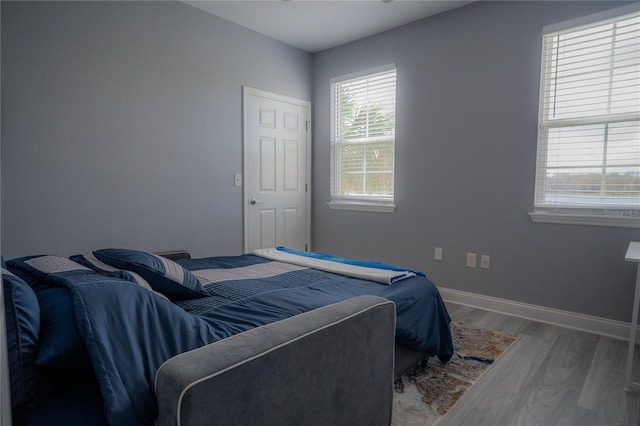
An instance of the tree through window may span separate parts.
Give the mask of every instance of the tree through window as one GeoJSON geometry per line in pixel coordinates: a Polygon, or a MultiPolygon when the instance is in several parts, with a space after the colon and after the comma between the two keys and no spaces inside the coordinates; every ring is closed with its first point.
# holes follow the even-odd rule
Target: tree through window
{"type": "Polygon", "coordinates": [[[331,84],[331,121],[332,169],[331,195],[332,201],[345,202],[366,202],[392,205],[394,200],[394,176],[396,67],[390,66],[363,74],[334,80],[331,84]]]}
{"type": "Polygon", "coordinates": [[[640,12],[636,12],[547,33],[543,36],[543,46],[535,201],[536,211],[559,212],[588,215],[640,217],[640,12]]]}

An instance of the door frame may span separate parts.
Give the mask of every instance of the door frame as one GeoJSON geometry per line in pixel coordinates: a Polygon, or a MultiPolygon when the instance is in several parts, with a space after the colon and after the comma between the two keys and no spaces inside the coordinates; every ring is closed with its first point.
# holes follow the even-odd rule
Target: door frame
{"type": "Polygon", "coordinates": [[[249,96],[262,97],[303,107],[306,111],[306,166],[305,207],[305,242],[307,250],[311,251],[311,149],[312,145],[311,140],[311,105],[310,101],[302,100],[250,87],[245,85],[243,89],[243,125],[242,129],[243,183],[242,211],[243,217],[243,252],[247,253],[249,245],[249,219],[248,202],[249,196],[246,183],[248,180],[247,153],[248,115],[247,105],[249,96]]]}

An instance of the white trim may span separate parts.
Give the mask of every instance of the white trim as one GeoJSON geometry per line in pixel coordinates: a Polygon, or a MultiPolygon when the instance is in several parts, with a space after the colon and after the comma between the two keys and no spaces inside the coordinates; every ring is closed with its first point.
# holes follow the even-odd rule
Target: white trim
{"type": "MultiPolygon", "coordinates": [[[[243,94],[245,97],[251,95],[261,97],[278,101],[292,104],[307,108],[310,107],[310,102],[308,101],[295,98],[284,95],[274,93],[258,89],[253,88],[248,86],[243,86],[243,94]]],[[[311,115],[308,111],[307,117],[309,120],[311,115]]]]}
{"type": "Polygon", "coordinates": [[[618,216],[593,215],[573,213],[559,213],[537,211],[529,213],[531,220],[537,223],[545,223],[568,224],[581,225],[604,226],[613,227],[640,228],[640,217],[618,216]]]}
{"type": "Polygon", "coordinates": [[[382,203],[357,201],[337,200],[333,200],[327,203],[328,207],[333,210],[340,210],[363,211],[382,213],[393,213],[396,207],[394,204],[388,203],[382,203]]]}
{"type": "Polygon", "coordinates": [[[437,287],[444,301],[477,308],[521,318],[549,324],[601,335],[628,341],[630,333],[630,323],[551,308],[519,302],[456,290],[442,287],[437,287]]]}
{"type": "Polygon", "coordinates": [[[396,65],[397,64],[393,63],[388,64],[376,67],[370,68],[366,70],[354,72],[349,74],[331,78],[330,80],[330,84],[338,83],[360,78],[366,76],[385,72],[390,71],[396,69],[396,65]]]}
{"type": "Polygon", "coordinates": [[[265,91],[247,86],[242,86],[243,98],[243,109],[242,116],[243,120],[242,135],[242,148],[243,182],[242,189],[243,193],[242,204],[243,226],[243,251],[246,252],[249,246],[249,236],[247,232],[249,220],[246,210],[246,205],[245,201],[249,198],[247,191],[246,180],[247,161],[246,154],[246,141],[245,136],[247,133],[247,112],[248,96],[254,96],[261,97],[291,104],[303,107],[306,111],[306,151],[307,155],[306,162],[306,197],[305,202],[306,206],[305,233],[306,248],[309,252],[312,248],[311,233],[311,190],[312,186],[311,177],[312,154],[311,107],[311,102],[265,91]]]}
{"type": "Polygon", "coordinates": [[[615,8],[614,8],[597,13],[569,20],[549,25],[543,27],[543,34],[546,34],[558,32],[574,27],[579,27],[585,25],[589,25],[596,22],[614,18],[635,12],[637,12],[640,8],[637,2],[615,8]]]}

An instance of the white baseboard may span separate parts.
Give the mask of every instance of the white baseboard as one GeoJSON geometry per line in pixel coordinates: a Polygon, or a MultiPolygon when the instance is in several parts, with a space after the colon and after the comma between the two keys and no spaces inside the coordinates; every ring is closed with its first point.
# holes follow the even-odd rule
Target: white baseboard
{"type": "Polygon", "coordinates": [[[561,310],[477,294],[447,288],[437,287],[444,301],[473,307],[530,320],[569,328],[629,341],[630,323],[561,310]]]}

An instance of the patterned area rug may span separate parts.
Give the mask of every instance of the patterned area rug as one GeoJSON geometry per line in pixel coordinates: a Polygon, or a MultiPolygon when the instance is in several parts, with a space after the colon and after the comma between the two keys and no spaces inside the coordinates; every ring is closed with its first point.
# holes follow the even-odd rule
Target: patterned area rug
{"type": "Polygon", "coordinates": [[[499,358],[503,354],[515,343],[517,337],[503,333],[489,330],[468,327],[461,323],[451,322],[451,328],[455,352],[452,358],[447,364],[443,364],[434,356],[413,367],[398,380],[395,386],[392,426],[429,426],[437,424],[499,358]]]}

